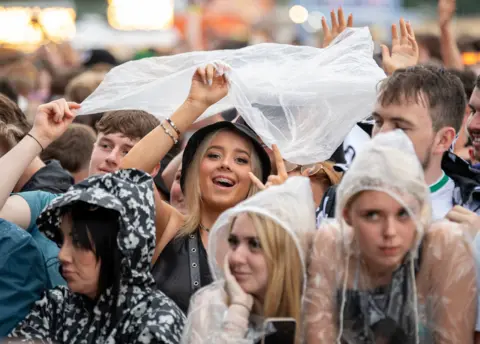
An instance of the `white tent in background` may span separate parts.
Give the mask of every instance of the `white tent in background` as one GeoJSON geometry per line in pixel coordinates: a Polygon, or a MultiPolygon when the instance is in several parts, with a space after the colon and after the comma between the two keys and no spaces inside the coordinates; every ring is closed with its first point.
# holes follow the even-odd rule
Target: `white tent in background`
{"type": "Polygon", "coordinates": [[[90,15],[85,17],[77,22],[77,31],[75,36],[72,41],[72,45],[76,48],[82,50],[105,48],[114,46],[119,47],[137,48],[152,47],[166,48],[174,46],[178,41],[179,36],[177,31],[173,29],[149,31],[122,31],[111,28],[106,21],[101,16],[95,15],[90,15]]]}

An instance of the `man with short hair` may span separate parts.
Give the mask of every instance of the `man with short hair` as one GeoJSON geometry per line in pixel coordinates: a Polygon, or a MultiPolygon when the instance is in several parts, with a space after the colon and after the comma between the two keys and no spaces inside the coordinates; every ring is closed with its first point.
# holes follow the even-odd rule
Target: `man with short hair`
{"type": "Polygon", "coordinates": [[[426,181],[430,186],[433,214],[435,220],[445,218],[454,206],[459,205],[474,212],[480,212],[480,192],[477,188],[480,180],[479,174],[469,168],[469,164],[449,151],[458,131],[462,125],[462,120],[466,105],[464,88],[459,78],[440,68],[434,67],[417,66],[402,70],[398,70],[390,77],[384,80],[379,86],[377,102],[372,115],[375,121],[373,135],[396,129],[401,129],[408,135],[413,144],[424,169],[426,181]]]}

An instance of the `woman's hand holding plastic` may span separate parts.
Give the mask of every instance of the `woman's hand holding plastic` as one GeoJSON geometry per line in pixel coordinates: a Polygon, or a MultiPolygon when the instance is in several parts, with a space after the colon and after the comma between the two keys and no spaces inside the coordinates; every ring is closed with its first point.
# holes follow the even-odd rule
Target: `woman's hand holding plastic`
{"type": "Polygon", "coordinates": [[[275,143],[272,147],[274,153],[277,170],[277,175],[270,175],[265,186],[251,171],[249,174],[251,180],[260,190],[264,190],[269,187],[273,185],[280,185],[284,183],[288,179],[288,175],[283,158],[277,146],[275,143]]]}
{"type": "Polygon", "coordinates": [[[74,102],[68,102],[64,99],[61,99],[45,104],[39,106],[35,117],[33,127],[30,134],[36,138],[42,146],[44,148],[61,136],[68,128],[76,116],[75,110],[79,109],[80,105],[74,102]]]}
{"type": "Polygon", "coordinates": [[[392,24],[392,48],[391,55],[388,46],[382,45],[382,50],[383,68],[387,75],[392,75],[396,70],[411,67],[417,65],[419,58],[419,50],[413,29],[410,24],[405,22],[403,18],[400,21],[400,30],[401,34],[399,39],[396,24],[392,24]]]}
{"type": "Polygon", "coordinates": [[[344,13],[341,7],[338,10],[338,22],[337,17],[334,10],[331,11],[331,17],[332,27],[331,31],[324,16],[322,19],[323,39],[322,48],[325,48],[339,35],[348,27],[350,28],[353,27],[353,16],[351,13],[348,17],[347,21],[345,21],[344,13]]]}
{"type": "Polygon", "coordinates": [[[228,93],[228,81],[225,74],[225,72],[230,68],[225,65],[220,63],[213,64],[209,64],[205,67],[201,67],[197,69],[192,79],[191,88],[187,100],[189,102],[196,107],[205,110],[225,97],[228,93]]]}
{"type": "Polygon", "coordinates": [[[225,284],[225,288],[229,297],[230,303],[232,305],[238,305],[247,308],[250,312],[252,308],[254,300],[253,301],[253,296],[245,292],[232,274],[230,270],[229,257],[228,253],[225,258],[224,265],[225,284]]]}

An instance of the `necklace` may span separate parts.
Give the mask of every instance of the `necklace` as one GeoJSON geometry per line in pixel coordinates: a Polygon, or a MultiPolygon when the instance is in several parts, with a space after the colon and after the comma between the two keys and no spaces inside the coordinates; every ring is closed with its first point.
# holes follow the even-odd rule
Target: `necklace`
{"type": "Polygon", "coordinates": [[[210,229],[205,227],[203,224],[200,224],[200,229],[205,230],[208,234],[210,231],[210,229]]]}

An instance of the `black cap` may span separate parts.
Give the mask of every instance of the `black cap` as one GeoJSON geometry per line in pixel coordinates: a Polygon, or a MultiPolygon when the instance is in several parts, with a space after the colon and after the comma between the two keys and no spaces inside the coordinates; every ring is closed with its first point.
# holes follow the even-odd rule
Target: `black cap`
{"type": "Polygon", "coordinates": [[[185,148],[182,159],[182,171],[180,179],[181,190],[184,191],[185,181],[189,166],[193,160],[197,150],[203,141],[208,135],[221,129],[226,129],[239,135],[245,138],[251,142],[259,158],[262,171],[262,182],[265,184],[271,172],[271,163],[268,155],[258,140],[256,134],[246,126],[241,124],[228,122],[229,121],[222,121],[207,126],[196,131],[189,140],[185,148]]]}

